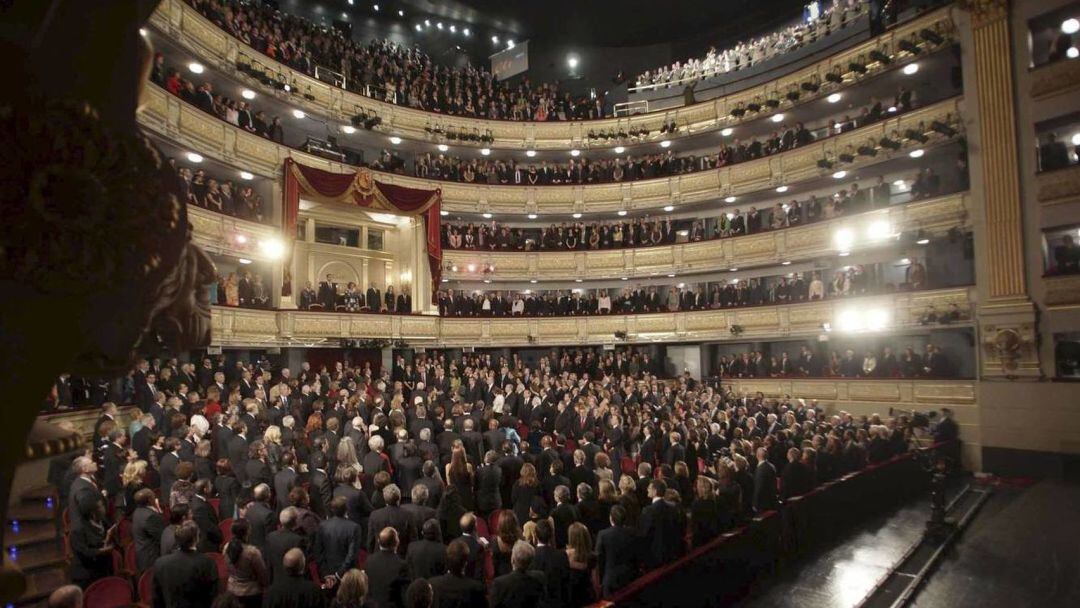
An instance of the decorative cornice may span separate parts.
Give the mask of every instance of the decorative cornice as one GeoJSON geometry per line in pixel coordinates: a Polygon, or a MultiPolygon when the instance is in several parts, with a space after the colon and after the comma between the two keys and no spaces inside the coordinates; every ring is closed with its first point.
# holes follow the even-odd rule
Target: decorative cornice
{"type": "Polygon", "coordinates": [[[971,14],[973,28],[980,28],[999,20],[1004,19],[1008,14],[1009,4],[1009,0],[958,0],[958,6],[971,14]]]}

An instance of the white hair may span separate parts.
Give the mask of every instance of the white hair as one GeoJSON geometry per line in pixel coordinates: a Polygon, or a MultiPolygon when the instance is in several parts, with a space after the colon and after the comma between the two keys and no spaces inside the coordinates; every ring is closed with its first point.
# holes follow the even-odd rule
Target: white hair
{"type": "Polygon", "coordinates": [[[369,449],[373,451],[381,451],[384,446],[384,441],[382,437],[378,435],[373,435],[369,438],[368,443],[369,449]]]}

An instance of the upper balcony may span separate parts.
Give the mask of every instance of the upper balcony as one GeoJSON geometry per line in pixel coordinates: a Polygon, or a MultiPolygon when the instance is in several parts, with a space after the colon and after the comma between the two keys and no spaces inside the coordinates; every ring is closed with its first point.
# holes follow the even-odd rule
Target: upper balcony
{"type": "Polygon", "coordinates": [[[151,26],[221,71],[256,88],[270,89],[246,73],[265,74],[270,80],[290,84],[292,102],[305,111],[345,123],[358,114],[377,114],[383,125],[399,136],[423,140],[431,139],[432,130],[490,136],[491,140],[483,145],[508,149],[564,150],[583,146],[591,132],[648,130],[656,141],[671,135],[659,133],[664,124],[674,123],[682,135],[723,128],[754,119],[752,111],[738,118],[731,111],[757,103],[771,110],[770,99],[781,109],[824,96],[842,86],[878,73],[892,64],[952,43],[954,28],[947,9],[936,10],[900,25],[880,36],[834,54],[827,59],[775,79],[717,99],[675,109],[618,118],[585,121],[523,122],[466,118],[427,112],[387,103],[337,87],[294,70],[263,55],[226,33],[181,0],[164,0],[150,20],[151,26]],[[933,32],[931,43],[920,34],[925,31],[933,32]]]}
{"type": "MultiPolygon", "coordinates": [[[[702,203],[728,196],[741,195],[817,177],[833,171],[818,165],[824,159],[846,170],[878,163],[887,158],[948,141],[963,129],[958,117],[963,98],[956,97],[779,154],[713,170],[656,179],[614,184],[546,186],[477,185],[423,179],[377,172],[378,181],[421,189],[442,189],[444,209],[455,213],[603,213],[656,209],[671,205],[702,203]],[[950,136],[932,129],[937,122],[953,130],[950,136]],[[881,148],[883,138],[897,143],[898,149],[881,148]],[[858,153],[861,146],[873,151],[873,155],[858,153]]],[[[178,143],[262,175],[278,176],[285,158],[292,157],[300,163],[333,172],[351,172],[354,168],[288,147],[247,132],[187,104],[158,87],[148,86],[140,121],[150,129],[178,143]]]]}

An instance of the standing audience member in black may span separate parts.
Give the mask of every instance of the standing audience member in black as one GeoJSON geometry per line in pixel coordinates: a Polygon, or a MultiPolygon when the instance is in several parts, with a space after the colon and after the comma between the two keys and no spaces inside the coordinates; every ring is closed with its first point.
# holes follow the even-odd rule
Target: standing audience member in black
{"type": "Polygon", "coordinates": [[[136,507],[132,515],[132,534],[136,552],[136,563],[139,574],[151,567],[161,554],[161,538],[165,528],[165,523],[160,510],[157,499],[152,490],[144,488],[135,493],[134,499],[136,507]]]}
{"type": "Polygon", "coordinates": [[[194,522],[185,522],[176,532],[176,540],[177,550],[161,557],[154,563],[153,588],[153,606],[163,608],[204,608],[211,605],[218,590],[219,580],[217,567],[210,557],[196,550],[199,540],[199,529],[194,522]]]}
{"type": "Polygon", "coordinates": [[[84,589],[94,581],[112,574],[112,561],[111,557],[114,547],[115,527],[105,528],[105,507],[101,501],[82,503],[81,508],[81,520],[80,525],[72,527],[69,538],[73,557],[69,571],[71,581],[84,589]]]}
{"type": "Polygon", "coordinates": [[[403,605],[405,590],[410,581],[408,567],[405,560],[398,554],[399,544],[397,531],[392,527],[385,527],[378,534],[378,551],[368,556],[364,569],[368,577],[369,583],[368,600],[373,608],[396,608],[403,605]]]}
{"type": "Polygon", "coordinates": [[[298,531],[298,513],[295,507],[290,506],[282,510],[279,516],[280,527],[267,536],[264,557],[269,567],[272,580],[276,581],[285,576],[286,574],[283,568],[283,558],[291,549],[307,550],[309,545],[305,536],[298,531]]]}
{"type": "Polygon", "coordinates": [[[447,573],[429,580],[435,600],[434,604],[435,608],[486,608],[488,604],[486,590],[483,584],[475,579],[466,575],[466,570],[469,560],[470,550],[466,543],[459,538],[450,543],[446,550],[447,556],[447,573]]]}
{"type": "Polygon", "coordinates": [[[341,576],[356,564],[356,556],[362,547],[362,534],[358,524],[346,518],[346,500],[343,496],[331,499],[329,506],[330,517],[319,524],[314,540],[314,557],[321,577],[341,576]]]}
{"type": "Polygon", "coordinates": [[[755,513],[760,514],[777,508],[778,504],[777,493],[777,475],[775,466],[768,459],[768,451],[763,447],[757,450],[757,467],[754,474],[753,509],[755,513]]]}
{"type": "Polygon", "coordinates": [[[611,508],[610,519],[611,526],[603,530],[597,535],[596,548],[598,560],[598,572],[603,596],[607,597],[631,582],[637,577],[640,559],[639,551],[640,540],[635,531],[626,525],[626,511],[620,504],[611,508]]]}
{"type": "Polygon", "coordinates": [[[287,551],[282,560],[283,576],[275,576],[272,584],[266,593],[263,604],[263,608],[322,608],[327,605],[326,596],[322,589],[307,577],[305,554],[301,549],[295,548],[287,551]]]}
{"type": "Polygon", "coordinates": [[[415,578],[431,578],[437,576],[446,571],[446,547],[443,543],[439,522],[433,518],[424,522],[420,539],[410,544],[407,549],[406,560],[411,575],[415,578]]]}
{"type": "Polygon", "coordinates": [[[663,499],[668,487],[662,479],[652,479],[648,486],[648,497],[651,503],[642,510],[641,521],[641,534],[649,543],[646,564],[647,568],[655,568],[675,560],[681,555],[685,545],[680,533],[680,528],[676,508],[663,499]]]}
{"type": "Polygon", "coordinates": [[[540,572],[530,569],[536,550],[526,541],[520,540],[513,545],[511,556],[512,571],[494,579],[491,591],[491,608],[538,608],[544,599],[545,587],[543,576],[540,572]]]}

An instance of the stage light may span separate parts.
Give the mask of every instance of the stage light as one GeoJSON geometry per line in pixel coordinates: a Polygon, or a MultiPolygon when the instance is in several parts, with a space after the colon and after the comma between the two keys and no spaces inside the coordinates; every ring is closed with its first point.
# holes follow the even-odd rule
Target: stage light
{"type": "Polygon", "coordinates": [[[775,191],[778,193],[782,193],[787,192],[789,188],[785,185],[781,185],[781,186],[776,187],[775,191]]]}
{"type": "Polygon", "coordinates": [[[464,36],[468,37],[471,36],[471,32],[469,28],[467,27],[465,28],[463,28],[462,32],[464,36]]]}
{"type": "Polygon", "coordinates": [[[241,179],[249,181],[253,179],[254,179],[254,175],[250,172],[246,171],[240,171],[239,175],[240,175],[241,179]]]}
{"type": "Polygon", "coordinates": [[[627,211],[623,209],[617,211],[617,215],[620,216],[625,216],[627,215],[627,211]]]}
{"type": "Polygon", "coordinates": [[[671,144],[670,140],[664,140],[660,142],[660,146],[663,148],[669,148],[671,144]]]}
{"type": "Polygon", "coordinates": [[[405,16],[404,10],[399,9],[397,12],[400,18],[405,16]]]}
{"type": "Polygon", "coordinates": [[[774,115],[773,115],[770,120],[775,123],[779,123],[783,121],[784,119],[784,115],[783,113],[779,113],[774,115]]]}
{"type": "Polygon", "coordinates": [[[264,255],[272,260],[280,259],[285,254],[285,244],[279,238],[270,238],[260,241],[259,246],[264,255]]]}
{"type": "Polygon", "coordinates": [[[196,62],[192,62],[187,65],[190,72],[197,74],[202,74],[204,71],[204,66],[196,62]]]}
{"type": "Polygon", "coordinates": [[[673,205],[669,205],[664,207],[664,211],[667,212],[671,212],[674,210],[674,206],[673,205]]]}
{"type": "Polygon", "coordinates": [[[575,212],[577,213],[573,213],[572,216],[575,219],[579,219],[583,216],[581,215],[583,214],[575,212]]]}
{"type": "Polygon", "coordinates": [[[832,93],[826,98],[829,103],[837,103],[842,99],[842,95],[839,93],[832,93]]]}
{"type": "Polygon", "coordinates": [[[525,151],[526,156],[531,158],[536,156],[537,152],[534,150],[530,149],[525,151]]]}
{"type": "Polygon", "coordinates": [[[440,30],[442,30],[444,27],[442,22],[437,22],[436,24],[436,28],[440,30]]]}
{"type": "Polygon", "coordinates": [[[538,215],[534,213],[531,213],[527,215],[528,219],[533,220],[537,219],[538,215]]]}
{"type": "Polygon", "coordinates": [[[234,240],[237,244],[242,245],[246,244],[248,240],[246,235],[237,233],[234,237],[234,240]]]}
{"type": "Polygon", "coordinates": [[[238,258],[238,263],[242,264],[243,265],[248,265],[252,263],[252,260],[245,258],[238,258]]]}
{"type": "Polygon", "coordinates": [[[914,149],[916,150],[912,150],[909,154],[910,157],[916,159],[922,157],[925,153],[923,149],[914,149]]]}
{"type": "Polygon", "coordinates": [[[499,43],[499,39],[498,36],[493,35],[491,38],[491,42],[494,44],[498,44],[499,43]]]}
{"type": "Polygon", "coordinates": [[[727,203],[732,203],[736,202],[737,198],[736,196],[732,195],[727,197],[723,200],[727,203]]]}
{"type": "Polygon", "coordinates": [[[836,231],[833,236],[833,241],[835,248],[846,251],[849,250],[854,243],[855,237],[853,232],[849,229],[845,228],[841,228],[836,231]]]}
{"type": "Polygon", "coordinates": [[[1074,46],[1070,46],[1066,51],[1066,56],[1071,59],[1075,59],[1080,56],[1080,51],[1074,46]]]}
{"type": "Polygon", "coordinates": [[[449,212],[446,210],[440,210],[440,215],[444,217],[445,217],[449,215],[449,212]]]}
{"type": "Polygon", "coordinates": [[[476,268],[475,264],[469,263],[466,268],[469,273],[471,273],[475,272],[476,268]]]}
{"type": "Polygon", "coordinates": [[[572,149],[571,151],[570,149],[570,155],[573,157],[578,157],[580,154],[580,150],[576,149],[572,149]]]}
{"type": "Polygon", "coordinates": [[[303,119],[306,115],[303,111],[298,109],[294,109],[292,112],[293,116],[298,119],[303,119]]]}
{"type": "Polygon", "coordinates": [[[575,56],[572,55],[567,57],[567,64],[570,69],[573,70],[577,68],[579,63],[579,59],[575,56]]]}
{"type": "Polygon", "coordinates": [[[781,263],[781,264],[785,266],[790,265],[792,262],[790,260],[786,260],[781,263]]]}
{"type": "Polygon", "coordinates": [[[720,134],[724,137],[731,136],[733,132],[733,128],[729,127],[721,130],[720,134]]]}
{"type": "Polygon", "coordinates": [[[919,63],[909,63],[902,70],[905,75],[913,75],[917,73],[919,69],[919,63]]]}
{"type": "Polygon", "coordinates": [[[140,28],[139,31],[140,35],[144,37],[147,37],[148,35],[148,31],[144,28],[140,28]]]}
{"type": "Polygon", "coordinates": [[[484,148],[480,149],[480,154],[484,156],[486,156],[490,155],[491,151],[489,148],[484,148]]]}
{"type": "Polygon", "coordinates": [[[490,219],[492,218],[492,214],[488,212],[486,212],[482,214],[482,217],[485,219],[490,219]]]}
{"type": "Polygon", "coordinates": [[[449,27],[450,32],[452,33],[456,33],[457,29],[456,30],[456,25],[452,24],[449,27]]]}
{"type": "Polygon", "coordinates": [[[203,160],[203,156],[197,153],[189,152],[186,156],[189,161],[193,163],[201,163],[203,160]]]}
{"type": "Polygon", "coordinates": [[[356,128],[351,125],[345,125],[340,129],[346,134],[353,134],[356,132],[356,128]]]}
{"type": "Polygon", "coordinates": [[[250,100],[256,98],[256,93],[249,89],[242,89],[241,96],[245,99],[250,100]]]}
{"type": "Polygon", "coordinates": [[[515,47],[515,43],[513,39],[508,39],[507,42],[507,49],[511,49],[515,47]]]}
{"type": "Polygon", "coordinates": [[[846,177],[847,173],[845,170],[840,170],[833,173],[832,176],[835,179],[842,179],[846,177]]]}
{"type": "Polygon", "coordinates": [[[622,154],[625,150],[626,149],[622,146],[618,146],[613,149],[614,153],[618,154],[622,154]]]}
{"type": "Polygon", "coordinates": [[[377,4],[373,4],[373,7],[372,7],[375,12],[379,12],[380,8],[381,7],[377,4]]]}
{"type": "Polygon", "coordinates": [[[417,32],[421,32],[423,28],[422,27],[420,24],[415,24],[415,26],[414,27],[417,32]]]}
{"type": "Polygon", "coordinates": [[[1061,31],[1066,34],[1070,35],[1075,33],[1080,30],[1080,22],[1075,18],[1068,18],[1061,23],[1061,31]]]}

